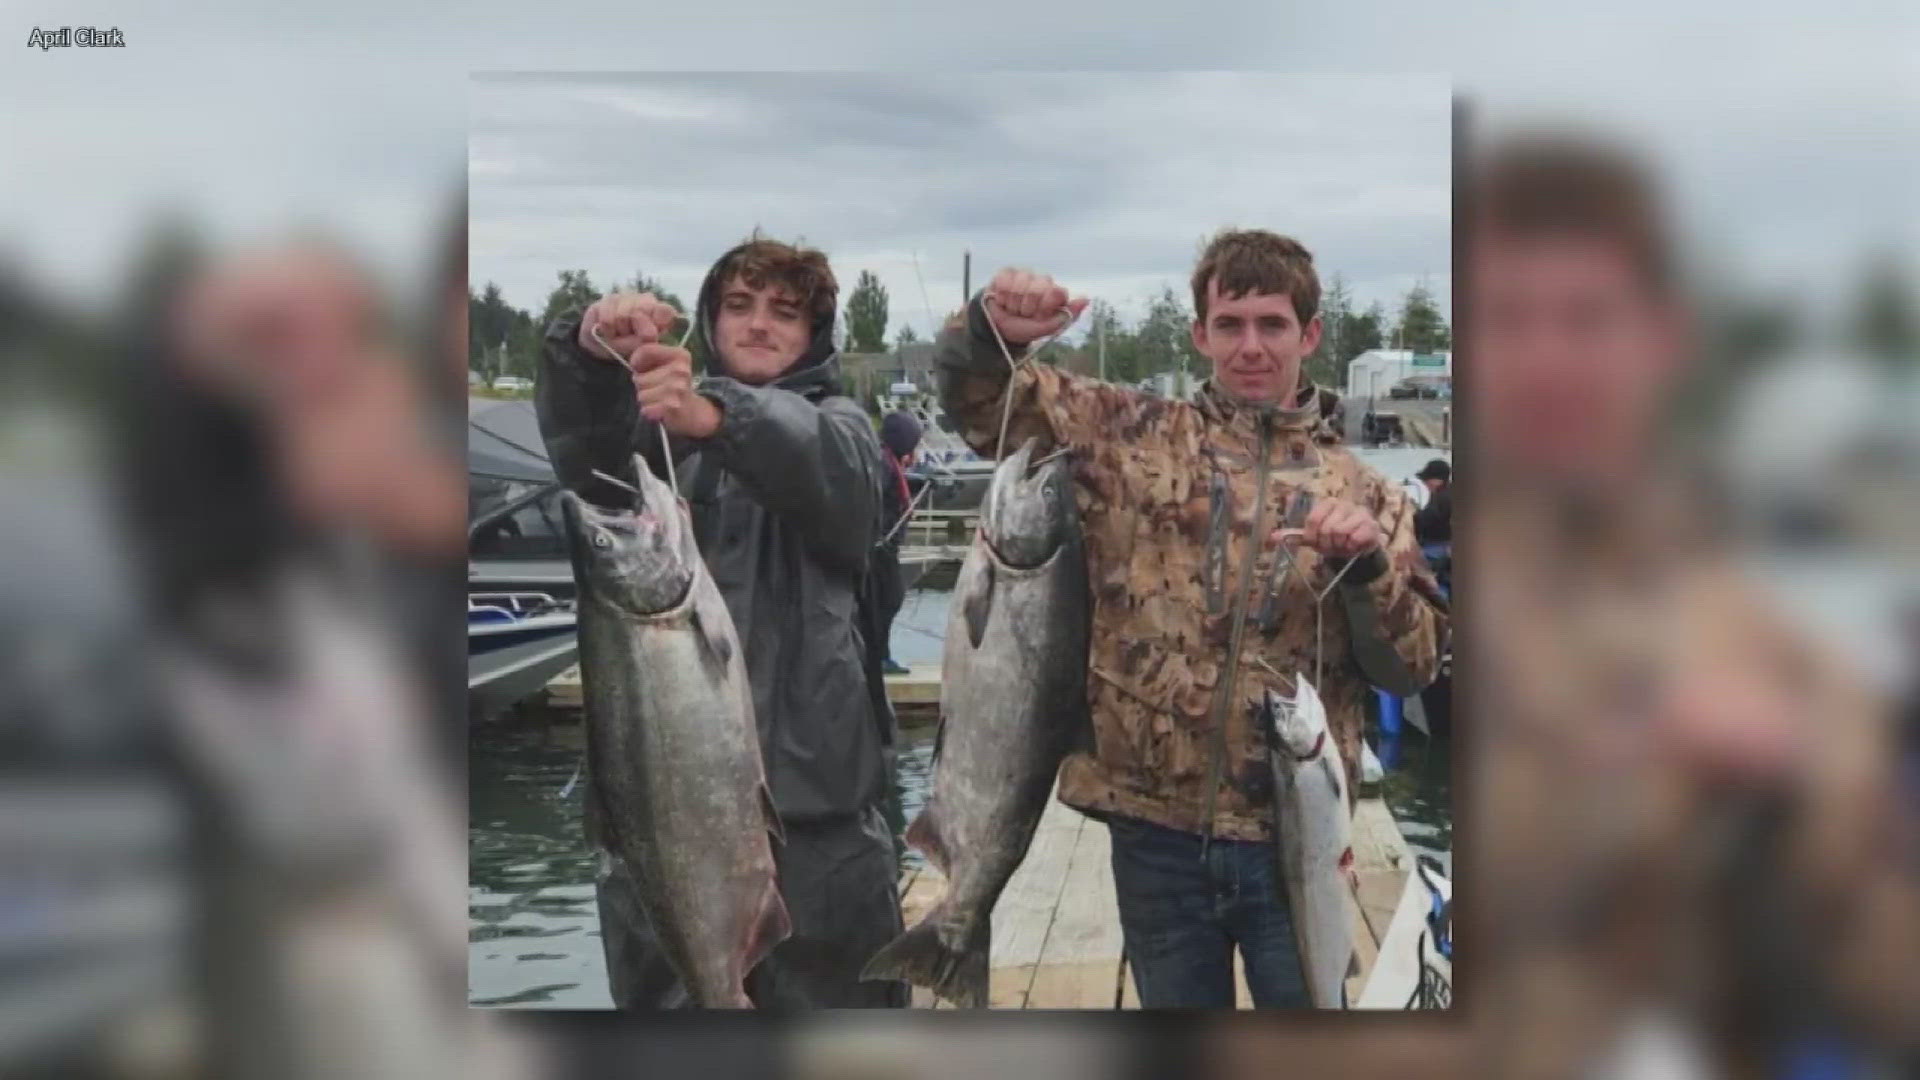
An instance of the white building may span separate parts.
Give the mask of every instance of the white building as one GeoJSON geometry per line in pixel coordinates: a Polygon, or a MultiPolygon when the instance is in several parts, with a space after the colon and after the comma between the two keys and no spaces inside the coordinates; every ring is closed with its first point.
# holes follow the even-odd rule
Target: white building
{"type": "Polygon", "coordinates": [[[1148,377],[1137,385],[1142,390],[1164,398],[1179,400],[1190,400],[1200,380],[1193,373],[1181,370],[1162,372],[1148,377]]]}
{"type": "Polygon", "coordinates": [[[1452,353],[1416,354],[1410,350],[1381,350],[1368,351],[1354,358],[1348,369],[1345,396],[1348,400],[1363,399],[1372,396],[1386,398],[1391,388],[1403,380],[1415,376],[1443,376],[1450,379],[1452,374],[1452,353]]]}

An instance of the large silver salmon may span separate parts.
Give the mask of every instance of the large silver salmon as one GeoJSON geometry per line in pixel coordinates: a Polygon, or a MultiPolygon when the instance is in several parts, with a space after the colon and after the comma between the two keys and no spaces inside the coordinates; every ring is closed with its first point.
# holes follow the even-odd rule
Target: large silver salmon
{"type": "Polygon", "coordinates": [[[980,528],[957,578],[944,645],[941,711],[928,802],[907,831],[907,840],[947,877],[947,891],[925,918],[874,956],[863,973],[866,979],[906,979],[964,1007],[983,1007],[988,998],[990,915],[1000,894],[1023,858],[1051,794],[1061,760],[1085,730],[1089,594],[1085,561],[1068,460],[1058,456],[1029,473],[1034,444],[1031,439],[997,468],[983,504],[980,528]]]}
{"type": "Polygon", "coordinates": [[[1349,908],[1352,885],[1351,813],[1345,768],[1323,704],[1312,683],[1302,675],[1291,698],[1269,688],[1262,709],[1264,721],[1272,726],[1280,860],[1302,965],[1315,1008],[1346,1008],[1345,984],[1353,959],[1352,924],[1349,908]]]}
{"type": "Polygon", "coordinates": [[[695,543],[689,517],[673,491],[635,457],[641,487],[633,507],[600,508],[569,491],[563,497],[578,591],[578,627],[592,799],[598,800],[601,845],[631,870],[651,925],[696,1006],[752,1007],[743,987],[746,974],[790,932],[789,917],[778,891],[770,839],[780,829],[767,790],[746,671],[735,628],[695,543]]]}

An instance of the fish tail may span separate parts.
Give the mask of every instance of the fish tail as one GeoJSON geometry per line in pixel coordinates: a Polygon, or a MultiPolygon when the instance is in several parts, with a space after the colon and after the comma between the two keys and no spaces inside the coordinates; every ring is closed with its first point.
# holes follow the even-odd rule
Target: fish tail
{"type": "Polygon", "coordinates": [[[783,899],[774,884],[769,881],[742,946],[739,970],[742,977],[753,970],[775,947],[791,935],[791,920],[783,899]]]}
{"type": "Polygon", "coordinates": [[[937,910],[877,953],[868,963],[862,973],[862,979],[871,981],[901,979],[932,990],[937,996],[964,1008],[984,1008],[987,1003],[989,979],[988,957],[990,937],[990,921],[983,918],[962,949],[952,948],[940,937],[937,910]]]}

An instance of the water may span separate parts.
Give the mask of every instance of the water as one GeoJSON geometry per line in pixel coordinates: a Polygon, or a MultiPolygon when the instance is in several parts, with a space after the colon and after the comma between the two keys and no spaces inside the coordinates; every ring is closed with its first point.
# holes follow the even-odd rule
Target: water
{"type": "MultiPolygon", "coordinates": [[[[577,723],[546,725],[536,716],[476,730],[470,749],[470,1004],[528,1008],[610,1008],[594,893],[594,859],[581,834],[581,787],[558,799],[579,765],[583,737],[577,723]]],[[[1383,779],[1383,793],[1412,851],[1437,857],[1451,874],[1450,746],[1410,733],[1403,740],[1399,762],[1383,779]]],[[[910,594],[894,625],[893,658],[908,664],[937,662],[948,611],[949,593],[920,591],[910,594]]],[[[905,820],[911,821],[925,800],[935,727],[922,722],[902,729],[898,760],[905,820]]],[[[905,865],[923,866],[919,853],[908,850],[905,865]]]]}
{"type": "Polygon", "coordinates": [[[1446,874],[1451,877],[1452,834],[1451,743],[1447,739],[1429,740],[1416,732],[1403,735],[1398,759],[1393,769],[1387,770],[1382,779],[1381,794],[1391,811],[1410,850],[1416,855],[1429,855],[1438,860],[1446,874]]]}
{"type": "Polygon", "coordinates": [[[470,925],[469,1000],[472,1005],[569,1008],[610,1008],[594,893],[594,857],[585,843],[581,825],[582,789],[577,784],[564,800],[558,797],[580,764],[581,728],[517,720],[476,730],[469,752],[469,913],[470,925]]]}

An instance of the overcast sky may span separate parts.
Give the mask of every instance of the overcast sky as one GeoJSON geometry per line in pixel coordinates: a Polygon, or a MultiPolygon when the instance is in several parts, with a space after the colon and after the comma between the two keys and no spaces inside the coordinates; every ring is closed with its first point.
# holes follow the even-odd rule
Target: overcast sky
{"type": "MultiPolygon", "coordinates": [[[[381,0],[338,0],[314,11],[234,0],[186,0],[85,17],[124,29],[126,49],[17,50],[0,69],[0,91],[13,106],[0,145],[0,258],[59,295],[84,302],[107,294],[159,207],[178,207],[221,236],[272,236],[300,226],[342,235],[397,284],[428,282],[474,133],[517,148],[541,141],[536,113],[564,125],[624,122],[615,107],[498,100],[470,82],[472,71],[888,69],[917,72],[1104,69],[1123,73],[1022,107],[1012,75],[908,85],[908,98],[969,119],[974,139],[1055,167],[1042,175],[938,146],[933,132],[892,111],[863,153],[838,131],[831,147],[850,167],[808,199],[891,182],[874,161],[953,162],[917,192],[995,192],[1006,218],[1049,218],[999,237],[972,216],[912,220],[936,310],[958,298],[958,247],[972,242],[977,265],[1012,259],[1094,262],[1085,286],[1105,296],[1105,278],[1184,277],[1194,237],[1229,217],[1299,231],[1329,268],[1375,281],[1429,270],[1444,287],[1444,259],[1428,267],[1432,216],[1414,238],[1391,233],[1398,197],[1374,207],[1340,181],[1354,213],[1332,221],[1278,197],[1322,135],[1259,136],[1268,127],[1367,113],[1375,122],[1352,161],[1405,149],[1408,170],[1438,167],[1386,134],[1396,124],[1424,133],[1430,80],[1401,80],[1351,95],[1305,77],[1286,85],[1316,97],[1311,110],[1247,101],[1212,121],[1181,115],[1188,80],[1150,73],[1170,70],[1443,71],[1468,98],[1499,111],[1594,119],[1649,150],[1673,189],[1677,220],[1740,286],[1826,290],[1848,283],[1868,248],[1920,251],[1919,5],[1839,0],[1816,6],[1771,0],[1675,5],[1665,0],[1623,0],[1604,6],[1281,4],[1252,0],[1171,5],[1130,0],[977,0],[958,16],[930,22],[923,7],[838,0],[776,6],[731,0],[649,7],[626,0],[473,0],[458,12],[381,0]],[[1273,177],[1232,167],[1261,153],[1287,143],[1273,177]],[[1221,199],[1151,182],[1192,172],[1221,199]],[[1079,207],[1056,214],[1056,176],[1069,176],[1079,207]],[[1060,116],[1041,133],[1016,120],[1044,108],[1060,116]],[[1200,142],[1212,146],[1217,167],[1194,163],[1200,142]],[[1106,107],[1135,108],[1135,122],[1106,107]]],[[[698,266],[752,221],[707,226],[657,238],[632,221],[616,250],[575,256],[579,224],[548,233],[553,259],[522,292],[539,292],[565,262],[624,277],[670,260],[698,266]]],[[[476,193],[515,213],[475,247],[475,273],[509,277],[501,256],[530,248],[523,203],[584,217],[616,184],[555,200],[513,195],[476,175],[476,193]]],[[[852,222],[764,222],[826,244],[851,279],[859,253],[889,246],[890,215],[925,202],[873,203],[852,222]]],[[[11,8],[18,32],[82,20],[56,4],[11,8]]],[[[906,255],[887,275],[899,314],[924,312],[906,255]]],[[[777,106],[816,115],[821,103],[802,99],[777,106]]],[[[545,145],[556,163],[588,148],[545,145]]],[[[666,121],[624,117],[633,134],[666,121]]]]}
{"type": "Polygon", "coordinates": [[[1378,300],[1391,311],[1408,288],[1424,280],[1450,312],[1451,194],[1450,83],[1442,77],[1135,74],[1001,75],[960,76],[786,75],[480,76],[474,81],[469,159],[472,283],[498,282],[509,301],[538,315],[561,269],[585,268],[600,288],[644,270],[690,303],[711,261],[757,225],[780,239],[800,238],[828,252],[846,299],[861,269],[876,273],[890,292],[890,334],[906,323],[923,337],[962,299],[962,252],[971,249],[976,289],[1001,265],[1032,266],[1136,319],[1161,286],[1183,293],[1202,238],[1224,225],[1264,227],[1294,235],[1313,251],[1324,281],[1339,272],[1362,306],[1378,300]]]}

